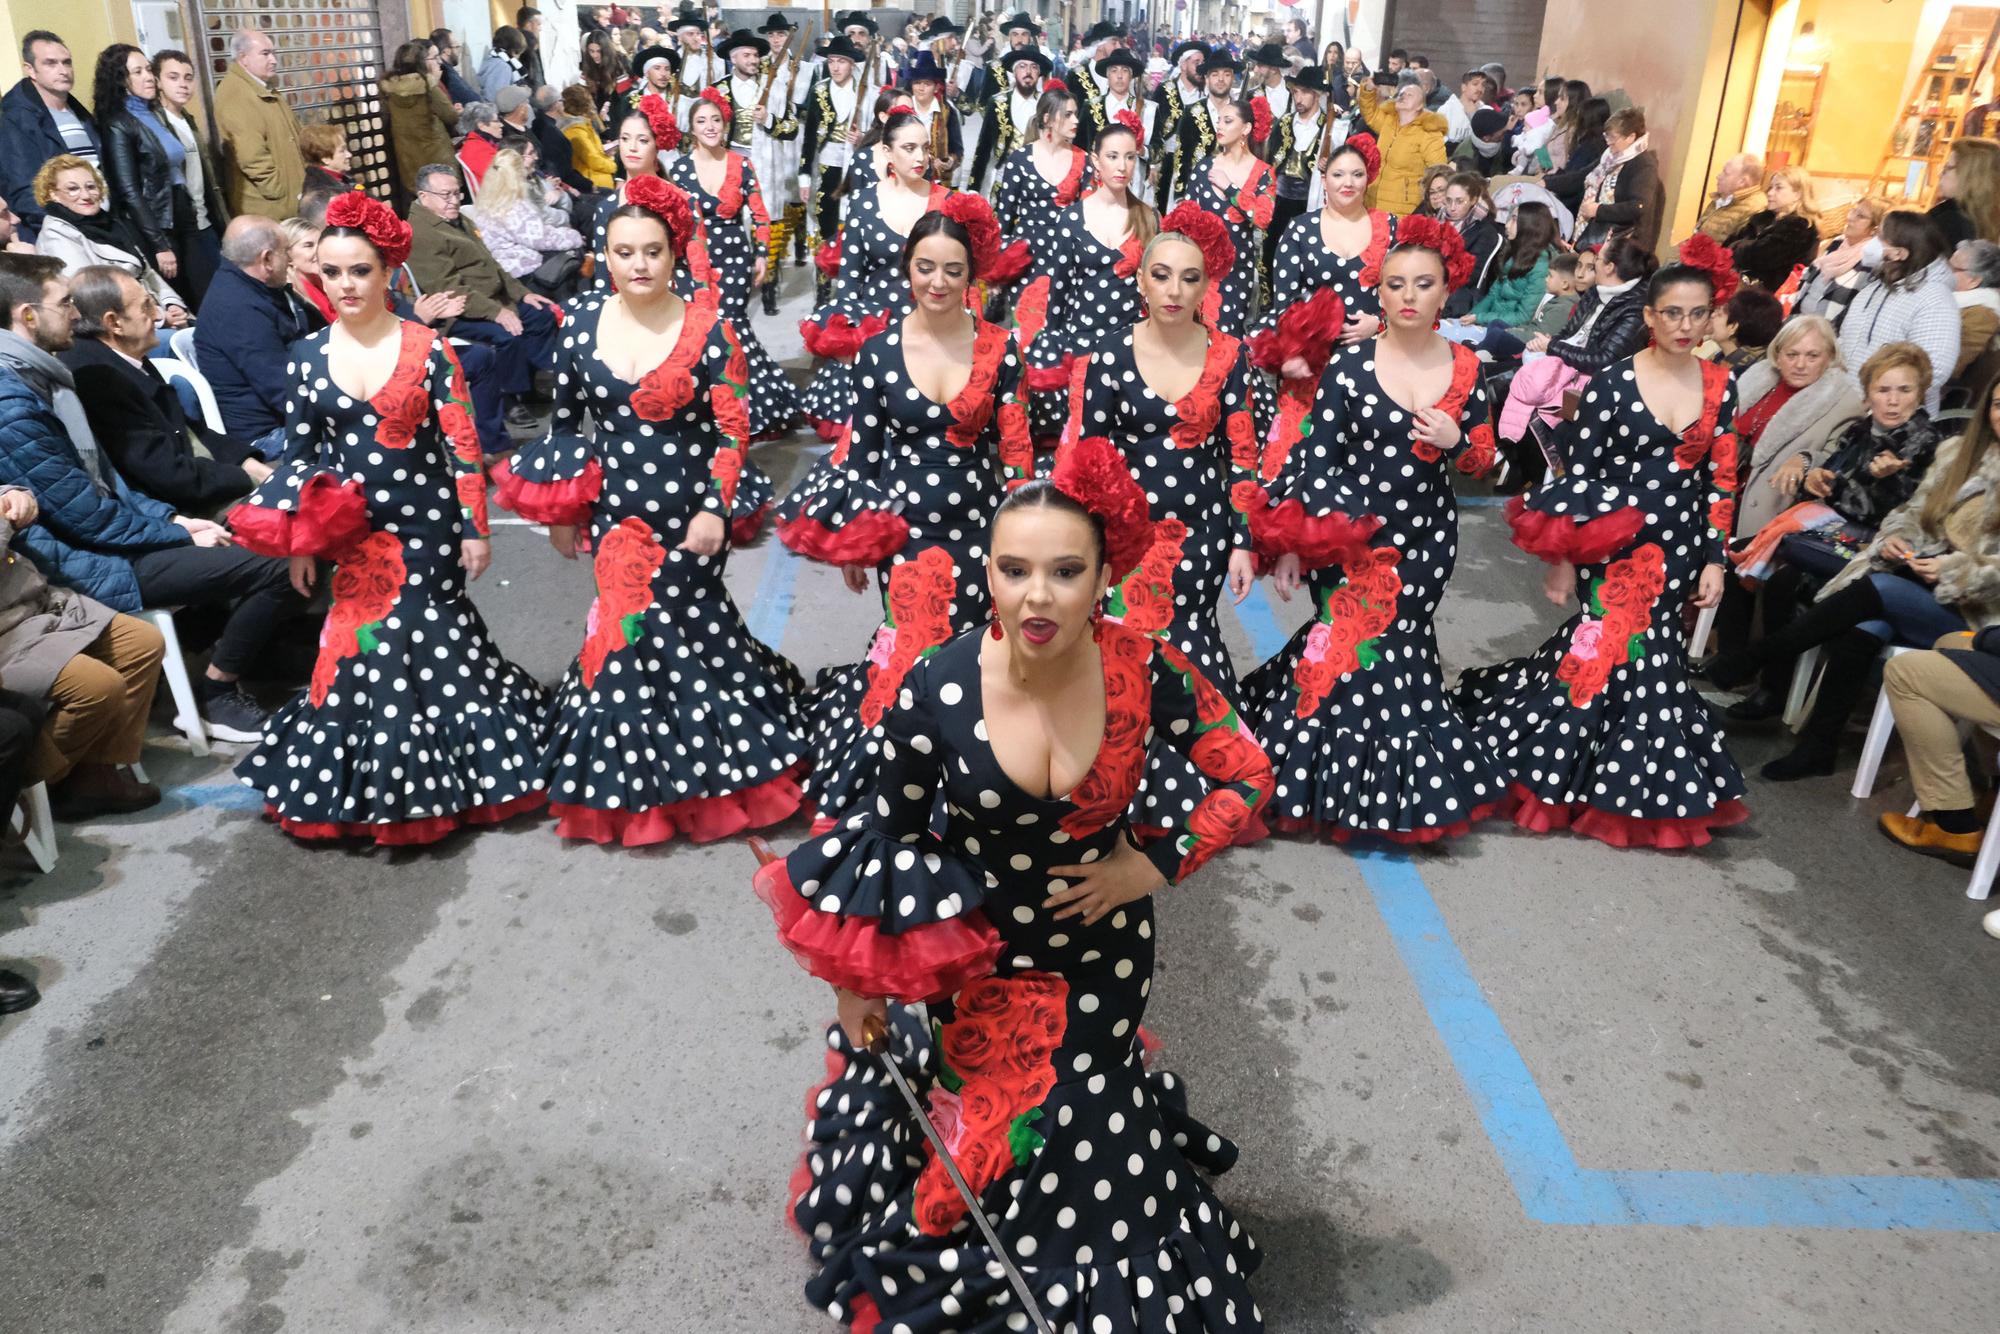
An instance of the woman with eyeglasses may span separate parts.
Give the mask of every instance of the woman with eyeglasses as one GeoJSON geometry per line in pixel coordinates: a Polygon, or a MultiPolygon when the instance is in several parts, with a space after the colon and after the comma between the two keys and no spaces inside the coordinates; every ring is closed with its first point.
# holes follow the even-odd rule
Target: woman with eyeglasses
{"type": "MultiPolygon", "coordinates": [[[[1593,375],[1574,420],[1560,428],[1566,470],[1507,507],[1517,546],[1549,563],[1542,590],[1557,605],[1576,599],[1577,612],[1532,655],[1465,673],[1454,697],[1480,742],[1509,772],[1514,823],[1533,832],[1568,829],[1619,847],[1687,848],[1708,843],[1713,830],[1745,820],[1744,783],[1717,721],[1690,683],[1684,653],[1682,606],[1715,607],[1721,598],[1738,478],[1733,385],[1727,367],[1694,357],[1714,307],[1718,274],[1684,262],[1659,268],[1648,285],[1643,315],[1653,345],[1593,375]]],[[[1724,256],[1717,271],[1734,279],[1724,256]]]]}
{"type": "Polygon", "coordinates": [[[109,265],[124,270],[142,285],[159,306],[161,325],[170,330],[190,324],[189,305],[146,258],[145,244],[129,224],[107,207],[105,183],[95,167],[80,157],[64,154],[47,160],[36,174],[32,191],[47,215],[37,239],[37,252],[61,260],[66,273],[94,265],[109,265]]]}

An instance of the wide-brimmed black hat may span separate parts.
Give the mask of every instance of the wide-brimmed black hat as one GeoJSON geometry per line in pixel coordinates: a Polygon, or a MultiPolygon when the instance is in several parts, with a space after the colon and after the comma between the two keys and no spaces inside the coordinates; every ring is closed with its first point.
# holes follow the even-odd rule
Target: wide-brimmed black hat
{"type": "Polygon", "coordinates": [[[790,32],[797,30],[797,25],[790,20],[782,11],[772,13],[757,30],[761,33],[790,32]]]}
{"type": "Polygon", "coordinates": [[[944,72],[938,64],[934,55],[929,50],[919,50],[912,56],[903,84],[911,86],[920,81],[930,81],[942,85],[945,81],[944,72]]]}
{"type": "Polygon", "coordinates": [[[999,31],[1004,35],[1018,28],[1028,30],[1038,38],[1043,35],[1043,28],[1032,16],[1025,12],[1019,12],[1005,20],[999,31]]]}
{"type": "Polygon", "coordinates": [[[704,11],[700,6],[685,3],[674,13],[669,30],[678,32],[682,28],[691,26],[699,28],[705,33],[708,29],[708,19],[704,11]]]}
{"type": "Polygon", "coordinates": [[[934,39],[942,36],[962,34],[964,30],[947,16],[941,16],[934,19],[926,28],[923,35],[925,39],[934,39]]]}
{"type": "Polygon", "coordinates": [[[655,60],[666,60],[677,72],[681,62],[679,53],[674,49],[659,45],[655,45],[641,50],[634,55],[631,68],[642,80],[647,66],[655,60]]]}
{"type": "Polygon", "coordinates": [[[746,28],[734,30],[727,39],[717,45],[715,49],[718,56],[726,58],[736,49],[747,48],[755,50],[760,57],[769,54],[770,44],[767,40],[746,28]]]}
{"type": "Polygon", "coordinates": [[[1145,63],[1130,49],[1120,47],[1096,62],[1093,67],[1095,73],[1101,77],[1107,74],[1111,68],[1122,66],[1132,70],[1135,77],[1143,75],[1145,71],[1145,63]]]}
{"type": "Polygon", "coordinates": [[[1029,46],[1002,53],[999,58],[1003,68],[1010,77],[1015,66],[1024,61],[1031,61],[1038,65],[1042,78],[1047,79],[1052,72],[1053,66],[1050,58],[1037,47],[1029,46]]]}
{"type": "Polygon", "coordinates": [[[1202,42],[1190,40],[1181,43],[1173,49],[1170,59],[1170,63],[1173,67],[1178,68],[1186,54],[1192,52],[1201,54],[1205,58],[1209,53],[1209,48],[1202,42]]]}
{"type": "Polygon", "coordinates": [[[1123,26],[1110,20],[1101,20],[1087,30],[1082,39],[1080,46],[1088,47],[1104,40],[1123,36],[1123,26]]]}
{"type": "Polygon", "coordinates": [[[1243,58],[1246,63],[1281,69],[1288,68],[1290,63],[1288,50],[1282,45],[1274,42],[1267,42],[1246,51],[1243,58]]]}
{"type": "Polygon", "coordinates": [[[1200,73],[1204,77],[1215,71],[1224,69],[1240,72],[1243,68],[1243,63],[1226,48],[1218,48],[1207,53],[1200,68],[1200,73]]]}
{"type": "Polygon", "coordinates": [[[880,30],[876,21],[864,11],[852,11],[836,16],[836,24],[843,32],[850,27],[863,27],[872,36],[879,36],[880,30]]]}
{"type": "Polygon", "coordinates": [[[837,33],[822,44],[816,53],[821,59],[834,58],[844,58],[858,63],[864,59],[863,53],[842,33],[837,33]]]}
{"type": "Polygon", "coordinates": [[[1306,65],[1297,71],[1287,74],[1285,82],[1293,87],[1321,94],[1329,93],[1329,86],[1326,79],[1324,67],[1317,65],[1306,65]]]}

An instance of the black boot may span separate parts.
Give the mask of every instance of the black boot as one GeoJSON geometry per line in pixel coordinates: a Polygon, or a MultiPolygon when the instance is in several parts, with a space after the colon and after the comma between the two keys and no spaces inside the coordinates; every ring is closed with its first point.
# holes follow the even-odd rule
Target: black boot
{"type": "Polygon", "coordinates": [[[1874,683],[1873,666],[1882,648],[1882,641],[1851,628],[1822,646],[1822,666],[1814,706],[1799,734],[1798,744],[1786,755],[1763,766],[1761,773],[1767,781],[1784,782],[1807,777],[1831,775],[1835,770],[1839,739],[1853,713],[1874,683]]]}
{"type": "Polygon", "coordinates": [[[0,1015],[15,1013],[33,1007],[40,1000],[40,994],[34,984],[21,974],[5,969],[0,969],[0,1015]]]}
{"type": "Polygon", "coordinates": [[[1717,686],[1728,690],[1746,684],[1764,670],[1793,660],[1806,649],[1825,644],[1867,620],[1880,617],[1883,604],[1870,581],[1864,578],[1835,594],[1814,603],[1776,631],[1736,651],[1719,654],[1708,663],[1701,675],[1717,686]]]}
{"type": "Polygon", "coordinates": [[[777,301],[777,285],[775,280],[765,282],[761,288],[763,313],[768,316],[775,316],[779,313],[777,301]]]}

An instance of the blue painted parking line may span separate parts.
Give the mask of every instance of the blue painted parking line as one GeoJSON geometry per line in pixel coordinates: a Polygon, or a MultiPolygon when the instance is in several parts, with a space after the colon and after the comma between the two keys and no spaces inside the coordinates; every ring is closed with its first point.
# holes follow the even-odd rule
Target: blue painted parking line
{"type": "Polygon", "coordinates": [[[787,547],[773,534],[769,539],[769,553],[744,618],[747,629],[767,646],[781,651],[784,632],[793,608],[795,584],[802,559],[787,547]]]}
{"type": "MultiPolygon", "coordinates": [[[[1528,1218],[1549,1225],[1673,1226],[2000,1231],[2000,1181],[1897,1176],[1853,1176],[1591,1169],[1580,1166],[1535,1079],[1456,945],[1436,901],[1407,852],[1348,850],[1528,1218]]],[[[1287,640],[1261,583],[1235,611],[1261,661],[1280,650],[1287,640]]]]}

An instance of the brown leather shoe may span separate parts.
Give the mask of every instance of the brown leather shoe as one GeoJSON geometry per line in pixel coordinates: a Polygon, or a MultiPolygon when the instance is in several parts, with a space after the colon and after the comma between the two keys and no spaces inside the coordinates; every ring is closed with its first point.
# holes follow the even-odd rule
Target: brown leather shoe
{"type": "Polygon", "coordinates": [[[127,770],[106,764],[78,764],[66,779],[51,792],[52,814],[59,820],[76,821],[102,816],[132,813],[157,805],[161,799],[160,789],[155,784],[138,782],[127,770]]]}
{"type": "Polygon", "coordinates": [[[1879,817],[1878,826],[1888,837],[1907,848],[1925,855],[1949,858],[1972,858],[1978,853],[1983,835],[1979,832],[1960,834],[1945,831],[1933,821],[1896,812],[1886,812],[1879,817]]]}

